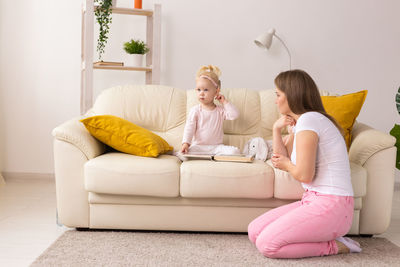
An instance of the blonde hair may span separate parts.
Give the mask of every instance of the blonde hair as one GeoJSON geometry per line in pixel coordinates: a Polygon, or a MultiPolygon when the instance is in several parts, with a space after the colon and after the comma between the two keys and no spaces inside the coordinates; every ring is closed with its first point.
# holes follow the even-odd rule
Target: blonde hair
{"type": "Polygon", "coordinates": [[[196,77],[196,79],[200,78],[201,76],[205,76],[211,79],[214,83],[218,85],[218,88],[221,88],[221,82],[219,78],[221,76],[221,72],[219,68],[217,66],[211,65],[203,65],[205,66],[201,66],[197,72],[196,77]]]}

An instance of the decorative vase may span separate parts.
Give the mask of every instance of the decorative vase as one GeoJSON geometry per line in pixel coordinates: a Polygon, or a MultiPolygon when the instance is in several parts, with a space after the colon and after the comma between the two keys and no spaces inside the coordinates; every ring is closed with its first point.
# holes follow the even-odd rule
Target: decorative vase
{"type": "Polygon", "coordinates": [[[142,0],[135,0],[134,3],[134,8],[137,9],[142,9],[142,0]]]}
{"type": "Polygon", "coordinates": [[[133,66],[138,67],[142,67],[143,65],[143,54],[132,54],[133,58],[133,66]]]}

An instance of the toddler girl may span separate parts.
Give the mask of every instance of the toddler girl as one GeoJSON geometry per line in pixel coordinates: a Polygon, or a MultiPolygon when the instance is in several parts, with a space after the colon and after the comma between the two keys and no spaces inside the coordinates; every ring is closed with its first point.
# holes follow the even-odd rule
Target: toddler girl
{"type": "Polygon", "coordinates": [[[223,120],[235,120],[239,115],[237,108],[224,97],[220,92],[221,82],[219,78],[221,73],[218,67],[210,65],[208,66],[202,66],[198,71],[196,77],[196,87],[197,97],[199,101],[199,105],[194,106],[189,113],[184,130],[181,153],[212,154],[240,154],[240,150],[236,147],[223,145],[223,120]],[[214,99],[218,100],[221,105],[215,105],[214,99]]]}

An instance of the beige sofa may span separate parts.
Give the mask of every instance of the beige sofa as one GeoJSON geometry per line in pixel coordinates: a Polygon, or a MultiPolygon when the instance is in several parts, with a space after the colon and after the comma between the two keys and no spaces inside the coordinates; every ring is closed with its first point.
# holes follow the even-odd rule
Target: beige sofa
{"type": "MultiPolygon", "coordinates": [[[[303,192],[302,186],[287,173],[273,168],[269,162],[256,161],[251,163],[216,162],[203,160],[181,161],[173,155],[162,155],[157,158],[150,158],[109,151],[104,145],[90,135],[79,119],[75,118],[62,124],[53,130],[57,205],[59,221],[68,227],[85,228],[206,231],[246,232],[248,223],[261,214],[271,209],[300,199],[303,192]]],[[[352,179],[355,195],[355,204],[353,224],[349,233],[369,235],[380,234],[386,230],[390,223],[396,150],[394,137],[357,122],[353,130],[353,139],[349,152],[352,179]]],[[[177,150],[180,146],[187,112],[197,102],[194,90],[187,91],[165,86],[145,85],[116,87],[105,90],[98,97],[92,109],[86,116],[108,114],[119,116],[150,130],[162,137],[177,150]]],[[[271,140],[271,127],[279,115],[275,103],[275,90],[224,89],[223,94],[240,109],[240,117],[234,121],[226,121],[224,125],[224,143],[242,148],[249,138],[260,136],[271,140]]]]}

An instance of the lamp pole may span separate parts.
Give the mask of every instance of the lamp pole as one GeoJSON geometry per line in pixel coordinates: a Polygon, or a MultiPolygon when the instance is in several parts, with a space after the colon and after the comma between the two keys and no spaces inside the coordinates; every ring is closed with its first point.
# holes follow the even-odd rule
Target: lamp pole
{"type": "Polygon", "coordinates": [[[274,35],[282,44],[285,48],[289,56],[289,70],[291,70],[291,56],[290,52],[288,48],[281,38],[275,33],[274,34],[274,35]]]}

